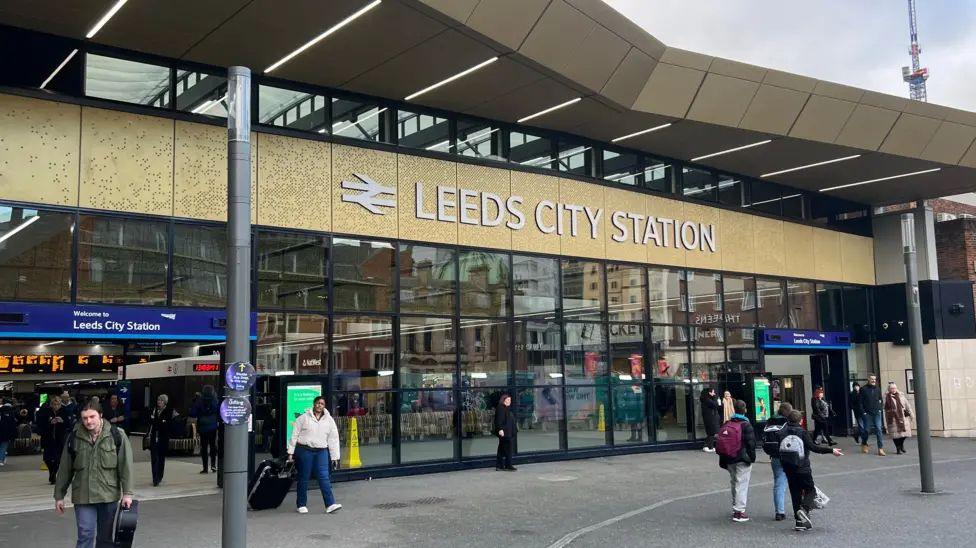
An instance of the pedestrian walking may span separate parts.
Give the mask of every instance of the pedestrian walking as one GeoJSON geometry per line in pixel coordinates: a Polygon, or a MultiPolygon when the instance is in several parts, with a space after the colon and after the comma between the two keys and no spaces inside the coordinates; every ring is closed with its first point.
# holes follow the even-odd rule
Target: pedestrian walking
{"type": "Polygon", "coordinates": [[[912,436],[912,419],[914,414],[907,398],[898,388],[895,383],[889,383],[888,391],[885,395],[884,406],[884,411],[888,433],[890,434],[896,447],[896,454],[906,453],[904,446],[905,439],[912,436]]]}
{"type": "Polygon", "coordinates": [[[705,444],[703,448],[704,452],[715,453],[715,436],[719,429],[722,423],[722,408],[714,388],[709,388],[705,391],[703,391],[700,397],[700,406],[706,435],[705,444]]]}
{"type": "Polygon", "coordinates": [[[208,473],[208,459],[210,467],[209,471],[217,473],[217,442],[219,406],[213,385],[205,385],[200,400],[190,409],[189,417],[196,419],[195,427],[196,433],[199,438],[202,464],[201,474],[208,473]]]}
{"type": "Polygon", "coordinates": [[[517,471],[512,463],[515,439],[517,435],[517,426],[514,413],[511,408],[512,397],[508,394],[502,394],[497,405],[493,425],[493,432],[498,439],[498,445],[496,453],[496,471],[517,471]]]}
{"type": "Polygon", "coordinates": [[[112,425],[125,431],[126,427],[127,418],[125,414],[124,409],[121,405],[117,394],[112,394],[108,400],[108,405],[103,408],[103,417],[112,425]]]}
{"type": "Polygon", "coordinates": [[[178,414],[172,407],[168,405],[169,399],[166,394],[161,394],[157,397],[156,406],[150,416],[150,427],[147,436],[149,440],[148,447],[150,452],[153,487],[158,486],[163,479],[165,468],[165,462],[169,447],[173,420],[178,414]]]}
{"type": "Polygon", "coordinates": [[[807,531],[813,528],[809,513],[815,507],[816,488],[813,477],[810,456],[810,452],[822,454],[832,453],[836,456],[843,456],[841,449],[816,444],[806,429],[801,425],[802,413],[796,409],[789,413],[787,426],[780,431],[780,440],[779,458],[787,478],[795,520],[794,530],[807,531]]]}
{"type": "Polygon", "coordinates": [[[90,402],[82,408],[80,421],[72,430],[64,447],[54,491],[55,509],[60,514],[64,514],[65,504],[64,499],[69,485],[77,523],[77,548],[107,547],[116,546],[112,540],[116,507],[120,500],[123,507],[128,508],[132,505],[133,489],[132,466],[133,459],[131,447],[127,436],[102,417],[100,405],[90,402]]]}
{"type": "Polygon", "coordinates": [[[13,406],[9,403],[4,403],[0,408],[0,467],[5,466],[6,462],[7,452],[9,445],[17,436],[17,420],[14,414],[13,406]]]}
{"type": "Polygon", "coordinates": [[[288,462],[297,462],[298,474],[296,503],[298,514],[308,514],[307,501],[308,484],[313,468],[317,473],[318,483],[326,508],[326,513],[330,514],[342,508],[341,504],[337,503],[332,490],[330,479],[330,467],[337,467],[340,459],[340,441],[337,425],[326,408],[325,397],[319,396],[313,400],[313,407],[297,418],[293,423],[292,434],[287,446],[288,462]]]}
{"type": "Polygon", "coordinates": [[[722,422],[723,424],[731,419],[735,412],[734,407],[734,403],[735,401],[729,391],[724,391],[723,397],[721,403],[723,415],[722,422]]]}
{"type": "Polygon", "coordinates": [[[825,398],[824,389],[818,386],[814,391],[814,396],[811,402],[811,407],[815,428],[813,438],[816,441],[824,440],[830,446],[836,445],[829,433],[829,419],[832,411],[830,404],[825,398]]]}
{"type": "Polygon", "coordinates": [[[746,511],[749,485],[753,463],[756,459],[755,446],[756,439],[753,427],[746,415],[747,405],[743,400],[736,400],[733,405],[735,412],[730,420],[722,425],[717,436],[716,445],[716,451],[720,456],[719,466],[727,470],[730,476],[732,507],[732,519],[736,522],[744,522],[749,521],[746,511]]]}
{"type": "Polygon", "coordinates": [[[787,479],[779,457],[779,434],[788,422],[788,415],[794,410],[790,404],[785,402],[780,404],[776,414],[767,421],[763,433],[763,450],[770,458],[771,467],[774,480],[773,491],[774,518],[777,522],[785,520],[785,496],[787,485],[787,479]]]}
{"type": "Polygon", "coordinates": [[[882,395],[875,375],[869,375],[867,384],[860,389],[860,401],[863,409],[862,420],[863,425],[861,444],[862,453],[868,453],[868,439],[872,432],[876,432],[877,440],[878,456],[886,456],[883,446],[883,412],[882,395]]]}
{"type": "Polygon", "coordinates": [[[854,382],[849,396],[849,404],[852,411],[854,423],[853,436],[856,443],[860,443],[865,440],[863,420],[864,411],[860,398],[860,393],[861,387],[859,383],[854,382]]]}
{"type": "Polygon", "coordinates": [[[62,407],[62,399],[57,396],[51,396],[46,406],[39,410],[35,417],[36,429],[41,436],[42,456],[43,461],[48,471],[49,483],[54,485],[58,470],[63,444],[72,424],[68,409],[62,407]]]}

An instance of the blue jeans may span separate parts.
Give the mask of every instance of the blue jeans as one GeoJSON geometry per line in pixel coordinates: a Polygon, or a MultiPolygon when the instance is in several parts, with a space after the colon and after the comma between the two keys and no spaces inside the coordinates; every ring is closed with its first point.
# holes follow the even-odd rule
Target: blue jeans
{"type": "Polygon", "coordinates": [[[117,503],[110,502],[108,503],[80,504],[74,506],[77,524],[77,548],[113,548],[112,537],[114,516],[117,503]]]}
{"type": "Polygon", "coordinates": [[[872,430],[876,433],[878,450],[883,448],[883,437],[882,412],[877,413],[866,413],[861,417],[862,431],[861,430],[862,436],[861,442],[865,447],[868,443],[868,439],[872,432],[872,430]]]}
{"type": "Polygon", "coordinates": [[[777,514],[785,514],[785,496],[787,485],[787,478],[784,470],[778,457],[771,457],[770,461],[774,479],[773,492],[774,512],[777,514]]]}
{"type": "Polygon", "coordinates": [[[330,469],[330,461],[328,448],[316,451],[311,451],[302,447],[296,447],[294,454],[298,470],[297,493],[297,507],[307,506],[307,492],[309,480],[313,469],[317,472],[318,482],[326,507],[336,503],[331,486],[329,473],[330,469]]]}
{"type": "Polygon", "coordinates": [[[9,444],[9,441],[0,442],[0,462],[5,462],[7,456],[7,452],[9,444]]]}

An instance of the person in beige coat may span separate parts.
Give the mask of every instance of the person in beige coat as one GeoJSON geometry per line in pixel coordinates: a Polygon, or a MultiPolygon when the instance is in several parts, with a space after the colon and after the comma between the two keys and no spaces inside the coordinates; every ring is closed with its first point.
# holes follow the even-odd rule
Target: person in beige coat
{"type": "Polygon", "coordinates": [[[728,391],[724,391],[723,398],[721,404],[723,415],[723,424],[731,419],[733,414],[735,413],[734,408],[734,401],[730,392],[728,391]]]}
{"type": "Polygon", "coordinates": [[[895,383],[890,383],[884,398],[884,410],[885,420],[888,432],[892,436],[896,449],[896,454],[906,453],[904,446],[905,439],[912,436],[912,426],[911,422],[914,414],[906,396],[899,391],[895,383]]]}

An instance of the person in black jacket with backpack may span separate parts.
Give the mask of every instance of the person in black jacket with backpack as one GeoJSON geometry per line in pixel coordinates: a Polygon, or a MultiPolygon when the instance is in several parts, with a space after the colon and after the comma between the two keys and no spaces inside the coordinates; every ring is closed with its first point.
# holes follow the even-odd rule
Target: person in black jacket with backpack
{"type": "Polygon", "coordinates": [[[720,467],[727,470],[730,476],[732,500],[733,522],[744,522],[749,521],[746,511],[748,492],[752,469],[752,465],[756,460],[756,439],[753,426],[746,415],[747,405],[743,400],[736,400],[734,404],[734,413],[731,419],[720,427],[716,443],[716,451],[720,457],[719,463],[720,467]]]}
{"type": "Polygon", "coordinates": [[[493,426],[493,433],[497,436],[499,441],[496,456],[496,471],[515,471],[516,469],[512,464],[515,437],[517,433],[517,427],[515,417],[511,407],[512,397],[508,394],[502,394],[496,409],[493,426]]]}
{"type": "Polygon", "coordinates": [[[219,422],[218,416],[219,408],[213,385],[205,385],[201,397],[194,405],[189,412],[190,417],[196,419],[196,432],[199,437],[201,456],[203,468],[201,474],[208,474],[208,456],[210,465],[210,471],[217,472],[217,437],[219,422]]]}
{"type": "Polygon", "coordinates": [[[779,437],[780,441],[779,458],[787,478],[795,517],[794,530],[805,531],[812,529],[812,522],[809,517],[809,513],[814,507],[814,499],[816,495],[816,489],[812,474],[810,452],[822,454],[832,453],[836,456],[844,455],[840,449],[817,445],[811,437],[808,431],[801,425],[802,413],[796,409],[789,414],[787,426],[780,431],[779,437]]]}
{"type": "Polygon", "coordinates": [[[787,486],[787,479],[779,458],[779,433],[788,423],[787,417],[794,410],[789,403],[782,402],[779,406],[776,416],[772,417],[766,424],[763,433],[763,451],[769,456],[774,480],[773,491],[774,517],[776,521],[785,521],[785,494],[787,486]]]}

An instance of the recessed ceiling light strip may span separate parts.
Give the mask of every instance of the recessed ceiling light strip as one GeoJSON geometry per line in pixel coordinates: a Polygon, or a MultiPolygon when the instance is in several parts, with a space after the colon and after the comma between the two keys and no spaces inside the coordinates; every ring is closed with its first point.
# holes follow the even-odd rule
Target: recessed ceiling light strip
{"type": "Polygon", "coordinates": [[[672,123],[667,123],[650,128],[626,135],[612,139],[611,142],[618,142],[638,136],[666,128],[672,125],[672,123]]]}
{"type": "Polygon", "coordinates": [[[40,89],[44,89],[51,81],[78,52],[78,49],[73,49],[67,56],[54,70],[44,81],[40,86],[40,89]]]}
{"type": "Polygon", "coordinates": [[[118,0],[89,31],[86,35],[86,38],[90,39],[94,37],[109,20],[126,4],[127,0],[118,0]]]}
{"type": "Polygon", "coordinates": [[[764,174],[759,177],[764,178],[778,175],[797,171],[810,168],[817,167],[830,164],[853,159],[858,158],[862,155],[859,154],[843,157],[825,161],[800,166],[764,174]]]}
{"type": "Polygon", "coordinates": [[[497,55],[463,71],[414,93],[404,98],[404,100],[409,101],[426,93],[463,77],[484,67],[489,65],[498,60],[497,55]]]}
{"type": "Polygon", "coordinates": [[[539,117],[552,112],[559,109],[566,107],[581,101],[582,97],[578,97],[551,107],[545,109],[517,120],[517,123],[522,123],[529,120],[539,117]]]}
{"type": "Polygon", "coordinates": [[[690,161],[694,162],[714,157],[748,149],[770,143],[772,139],[766,140],[750,144],[705,155],[693,158],[690,161]]]}
{"type": "Polygon", "coordinates": [[[872,183],[918,175],[940,171],[943,168],[933,168],[930,169],[880,178],[841,185],[820,189],[819,192],[824,192],[868,184],[872,183]]]}
{"type": "Polygon", "coordinates": [[[264,70],[265,73],[269,73],[329,36],[342,28],[361,16],[381,3],[382,0],[375,0],[335,25],[290,53],[264,70]]]}

